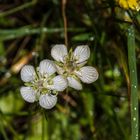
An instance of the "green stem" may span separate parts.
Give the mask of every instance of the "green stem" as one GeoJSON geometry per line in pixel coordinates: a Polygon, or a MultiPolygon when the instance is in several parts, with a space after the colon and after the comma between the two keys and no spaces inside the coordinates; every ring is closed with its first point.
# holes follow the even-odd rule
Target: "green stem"
{"type": "Polygon", "coordinates": [[[8,129],[12,132],[16,139],[16,140],[20,140],[19,139],[18,135],[14,129],[11,125],[10,122],[9,124],[5,117],[3,113],[2,113],[0,109],[0,115],[1,125],[3,125],[3,127],[1,127],[1,129],[2,133],[5,138],[6,139],[4,140],[9,140],[7,136],[7,139],[6,138],[7,134],[6,136],[6,132],[4,130],[4,125],[8,126],[8,129]]]}
{"type": "Polygon", "coordinates": [[[130,77],[130,82],[131,86],[130,84],[131,90],[131,106],[130,104],[131,108],[131,126],[132,136],[132,140],[138,140],[139,123],[137,122],[139,122],[138,117],[138,98],[137,81],[137,77],[136,62],[135,45],[135,40],[134,27],[132,26],[130,26],[128,30],[128,61],[129,65],[130,77]]]}
{"type": "Polygon", "coordinates": [[[37,3],[37,0],[32,0],[32,1],[24,4],[17,7],[4,12],[0,13],[0,18],[3,17],[7,16],[16,12],[20,11],[33,5],[37,3]]]}
{"type": "Polygon", "coordinates": [[[1,117],[1,113],[0,116],[0,121],[1,119],[0,124],[0,131],[2,134],[5,140],[9,140],[9,139],[5,131],[3,123],[1,117]]]}
{"type": "Polygon", "coordinates": [[[46,131],[44,130],[45,128],[44,120],[45,122],[44,117],[44,113],[42,116],[42,139],[40,140],[44,140],[44,137],[45,133],[44,132],[46,131]]]}
{"type": "MultiPolygon", "coordinates": [[[[57,33],[62,32],[65,30],[62,28],[50,28],[42,27],[34,28],[30,26],[25,26],[27,27],[23,27],[16,29],[12,29],[8,30],[4,29],[0,29],[0,41],[4,41],[17,38],[25,36],[34,34],[47,33],[51,34],[52,33],[57,33]]],[[[71,32],[81,32],[86,31],[82,28],[68,28],[68,31],[71,32]]]]}

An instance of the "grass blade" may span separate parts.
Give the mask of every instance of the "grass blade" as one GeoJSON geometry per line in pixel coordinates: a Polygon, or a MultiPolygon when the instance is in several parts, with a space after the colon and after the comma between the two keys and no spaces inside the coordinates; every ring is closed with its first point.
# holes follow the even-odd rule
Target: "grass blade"
{"type": "MultiPolygon", "coordinates": [[[[34,28],[30,26],[25,26],[27,27],[23,27],[15,29],[6,30],[4,29],[0,29],[0,41],[4,41],[17,38],[29,35],[35,34],[39,34],[43,32],[44,33],[51,33],[49,34],[53,33],[57,33],[62,32],[65,30],[62,28],[50,28],[42,27],[34,28]]],[[[83,32],[84,30],[84,28],[68,28],[68,32],[83,32]]]]}
{"type": "Polygon", "coordinates": [[[137,82],[137,77],[136,62],[135,45],[135,39],[134,28],[135,27],[131,26],[130,27],[128,30],[128,57],[129,65],[130,77],[131,97],[131,122],[132,136],[132,140],[138,140],[138,133],[139,129],[138,122],[139,121],[138,118],[138,99],[137,82]]]}

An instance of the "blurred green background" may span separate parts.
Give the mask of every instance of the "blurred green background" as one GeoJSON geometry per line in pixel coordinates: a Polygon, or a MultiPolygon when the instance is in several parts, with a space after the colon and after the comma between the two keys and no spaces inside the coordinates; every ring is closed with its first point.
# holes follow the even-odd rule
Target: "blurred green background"
{"type": "Polygon", "coordinates": [[[67,21],[68,39],[68,48],[73,47],[74,48],[78,45],[85,44],[89,45],[91,52],[91,57],[87,64],[96,67],[100,75],[98,80],[92,84],[88,85],[85,84],[82,91],[76,91],[72,89],[68,88],[68,95],[65,91],[59,95],[57,106],[51,110],[43,110],[36,104],[30,104],[24,101],[21,96],[19,90],[23,83],[20,78],[20,70],[23,65],[30,64],[37,66],[41,60],[47,58],[52,59],[50,53],[52,45],[57,44],[64,44],[65,40],[64,33],[64,26],[62,12],[62,1],[58,0],[35,0],[31,1],[27,0],[0,0],[0,140],[130,140],[131,132],[130,109],[130,83],[128,71],[127,40],[126,34],[128,26],[133,23],[135,27],[136,39],[136,49],[138,80],[140,79],[140,16],[139,12],[121,8],[114,0],[75,0],[67,1],[65,12],[67,21]]]}

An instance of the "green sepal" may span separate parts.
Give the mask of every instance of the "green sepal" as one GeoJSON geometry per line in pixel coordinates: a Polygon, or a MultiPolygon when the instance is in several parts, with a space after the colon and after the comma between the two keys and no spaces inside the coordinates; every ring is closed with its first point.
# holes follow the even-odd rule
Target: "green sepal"
{"type": "Polygon", "coordinates": [[[33,84],[31,82],[27,82],[23,84],[26,86],[31,87],[33,84]]]}

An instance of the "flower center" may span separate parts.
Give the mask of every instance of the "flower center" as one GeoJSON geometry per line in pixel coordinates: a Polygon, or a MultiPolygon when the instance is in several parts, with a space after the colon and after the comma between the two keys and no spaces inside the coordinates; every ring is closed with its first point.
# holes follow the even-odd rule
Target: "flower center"
{"type": "Polygon", "coordinates": [[[76,66],[75,62],[70,60],[66,62],[65,67],[65,71],[70,74],[73,73],[74,69],[75,71],[76,66]]]}
{"type": "Polygon", "coordinates": [[[76,63],[76,59],[74,57],[72,52],[68,52],[70,53],[66,56],[65,55],[63,66],[62,66],[64,70],[64,74],[68,76],[68,75],[72,75],[76,68],[77,69],[78,68],[76,63]]]}
{"type": "Polygon", "coordinates": [[[43,80],[39,80],[35,83],[38,88],[41,89],[43,88],[43,80]]]}

